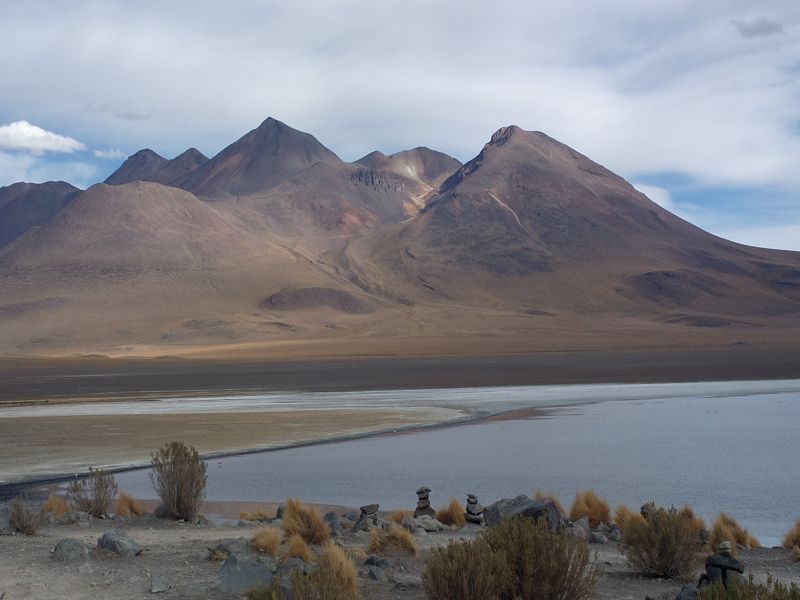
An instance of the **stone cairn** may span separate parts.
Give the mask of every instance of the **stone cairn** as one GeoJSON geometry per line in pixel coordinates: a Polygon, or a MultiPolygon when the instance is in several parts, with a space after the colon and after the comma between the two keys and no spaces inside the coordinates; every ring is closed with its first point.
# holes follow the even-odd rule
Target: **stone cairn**
{"type": "Polygon", "coordinates": [[[466,512],[464,514],[466,520],[473,523],[482,524],[483,520],[484,507],[479,503],[476,495],[472,494],[467,494],[466,512]]]}
{"type": "Polygon", "coordinates": [[[353,531],[358,531],[360,530],[369,531],[372,526],[378,525],[378,518],[377,514],[379,509],[379,504],[368,504],[360,507],[360,516],[352,528],[353,531]]]}
{"type": "Polygon", "coordinates": [[[429,498],[430,488],[424,486],[415,491],[418,497],[417,506],[414,512],[414,517],[416,518],[422,516],[429,516],[435,518],[436,514],[435,510],[431,507],[429,498]]]}

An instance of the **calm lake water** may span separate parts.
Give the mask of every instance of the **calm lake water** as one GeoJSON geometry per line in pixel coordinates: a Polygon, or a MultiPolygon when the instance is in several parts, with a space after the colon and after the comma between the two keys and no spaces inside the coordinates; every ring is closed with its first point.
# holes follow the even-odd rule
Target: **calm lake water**
{"type": "MultiPolygon", "coordinates": [[[[378,501],[383,509],[414,508],[416,488],[429,485],[434,507],[454,496],[463,502],[467,493],[476,493],[483,504],[539,489],[555,493],[567,506],[578,489],[591,488],[610,500],[637,508],[650,498],[664,505],[688,503],[709,522],[722,510],[731,514],[767,545],[776,544],[800,513],[800,451],[800,382],[763,382],[744,384],[695,384],[692,396],[692,384],[649,386],[576,386],[570,395],[568,386],[541,388],[561,398],[595,399],[596,403],[551,409],[545,417],[523,420],[487,421],[444,428],[209,460],[208,499],[278,501],[291,496],[310,502],[355,506],[378,501]]],[[[119,474],[119,487],[139,497],[154,497],[146,470],[119,474]]],[[[541,404],[536,388],[529,388],[530,405],[541,404]]],[[[450,392],[428,390],[431,395],[450,392]]]]}

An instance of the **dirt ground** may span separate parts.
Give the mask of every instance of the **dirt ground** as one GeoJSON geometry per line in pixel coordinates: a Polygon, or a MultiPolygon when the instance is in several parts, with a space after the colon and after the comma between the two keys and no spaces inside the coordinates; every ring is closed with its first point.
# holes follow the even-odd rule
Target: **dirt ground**
{"type": "MultiPolygon", "coordinates": [[[[221,563],[208,560],[206,550],[219,542],[251,537],[256,525],[192,525],[146,519],[140,522],[95,521],[88,523],[45,527],[34,537],[14,536],[0,537],[0,598],[7,600],[86,600],[94,599],[125,600],[141,598],[229,600],[243,597],[222,592],[215,587],[221,563]],[[92,550],[88,562],[62,563],[51,560],[51,551],[58,541],[68,537],[78,539],[94,549],[99,537],[113,526],[122,527],[143,549],[140,556],[124,558],[104,551],[92,550]],[[165,577],[170,589],[158,594],[151,594],[152,575],[165,577]]],[[[451,540],[474,538],[475,533],[448,531],[415,536],[421,552],[418,558],[388,554],[392,566],[387,569],[388,581],[379,583],[370,578],[365,568],[359,567],[359,583],[363,599],[387,600],[394,599],[421,600],[425,598],[420,579],[430,549],[451,540]]],[[[604,575],[592,598],[596,600],[643,600],[646,595],[656,598],[672,598],[682,586],[680,582],[643,577],[632,572],[614,544],[591,545],[604,575]]],[[[757,579],[765,579],[769,573],[779,580],[800,582],[800,563],[792,561],[788,552],[782,549],[759,549],[740,552],[740,557],[757,579]]],[[[336,541],[346,547],[366,548],[369,535],[362,532],[339,536],[336,541]]]]}

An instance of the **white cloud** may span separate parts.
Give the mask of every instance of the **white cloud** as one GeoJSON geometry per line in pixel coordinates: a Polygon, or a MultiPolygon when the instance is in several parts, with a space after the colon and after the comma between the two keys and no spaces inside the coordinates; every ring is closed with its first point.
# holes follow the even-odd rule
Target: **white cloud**
{"type": "Polygon", "coordinates": [[[109,149],[105,150],[94,150],[93,153],[96,158],[115,160],[127,158],[127,154],[118,149],[109,149]]]}
{"type": "Polygon", "coordinates": [[[39,155],[46,151],[54,152],[71,153],[77,150],[84,150],[86,146],[75,139],[47,131],[24,120],[19,120],[6,125],[0,125],[0,148],[27,151],[35,155],[39,155]]]}
{"type": "Polygon", "coordinates": [[[0,186],[4,186],[21,181],[36,183],[58,180],[66,181],[78,187],[85,188],[96,182],[100,172],[96,166],[87,162],[77,161],[51,160],[26,153],[12,153],[0,151],[0,186]]]}
{"type": "Polygon", "coordinates": [[[663,188],[640,183],[632,183],[633,187],[640,192],[644,194],[651,200],[663,208],[674,213],[676,208],[669,191],[663,188]]]}
{"type": "Polygon", "coordinates": [[[728,229],[715,232],[722,237],[744,244],[759,247],[780,249],[800,251],[800,223],[785,225],[728,229]]]}

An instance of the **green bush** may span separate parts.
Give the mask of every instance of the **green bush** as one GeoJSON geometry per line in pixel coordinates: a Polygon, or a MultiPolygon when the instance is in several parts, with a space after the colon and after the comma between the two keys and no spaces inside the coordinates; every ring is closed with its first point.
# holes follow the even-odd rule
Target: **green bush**
{"type": "Polygon", "coordinates": [[[685,512],[657,507],[651,510],[645,520],[639,521],[631,520],[625,527],[621,548],[632,567],[644,573],[662,577],[678,578],[686,580],[692,578],[702,563],[702,541],[697,533],[692,517],[685,512]]]}
{"type": "Polygon", "coordinates": [[[565,533],[555,533],[550,530],[546,521],[541,519],[536,522],[524,518],[508,519],[483,535],[487,545],[494,551],[504,556],[512,571],[510,590],[504,597],[516,600],[580,600],[589,596],[596,585],[600,575],[599,568],[590,565],[590,551],[587,543],[565,533]]]}
{"type": "Polygon", "coordinates": [[[94,517],[99,518],[106,514],[117,493],[118,487],[113,474],[107,472],[101,469],[94,469],[90,468],[88,477],[71,481],[68,488],[67,497],[79,511],[88,513],[94,517]]]}
{"type": "Polygon", "coordinates": [[[188,447],[182,442],[171,442],[152,454],[150,479],[171,518],[192,521],[196,518],[200,502],[205,495],[207,480],[207,466],[193,447],[188,447]]]}
{"type": "Polygon", "coordinates": [[[800,600],[800,589],[794,582],[788,587],[782,583],[774,581],[771,577],[763,584],[755,583],[751,574],[749,579],[739,585],[732,586],[727,590],[719,583],[701,589],[698,595],[698,600],[800,600]]]}
{"type": "Polygon", "coordinates": [[[581,600],[591,594],[599,578],[599,569],[590,565],[589,547],[586,542],[562,533],[551,532],[545,521],[533,522],[524,518],[506,520],[474,541],[454,544],[433,551],[427,562],[423,582],[429,600],[447,600],[458,598],[473,600],[488,599],[511,600],[581,600]]]}
{"type": "Polygon", "coordinates": [[[446,547],[435,548],[426,562],[426,567],[423,576],[423,585],[427,598],[431,600],[501,600],[509,587],[511,576],[511,570],[502,554],[492,552],[484,540],[479,539],[471,542],[452,542],[446,547]]]}

